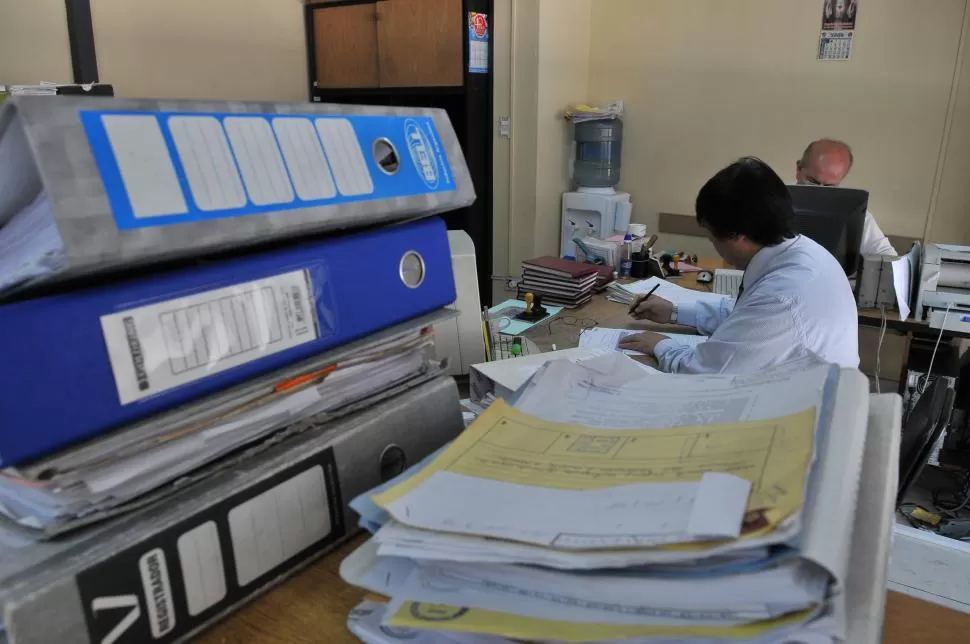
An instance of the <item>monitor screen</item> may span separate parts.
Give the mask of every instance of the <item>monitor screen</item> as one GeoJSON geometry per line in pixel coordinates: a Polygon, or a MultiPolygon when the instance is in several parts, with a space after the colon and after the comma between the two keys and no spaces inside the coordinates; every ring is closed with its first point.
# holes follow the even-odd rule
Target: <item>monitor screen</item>
{"type": "Polygon", "coordinates": [[[810,185],[793,185],[789,187],[795,214],[795,232],[806,235],[828,250],[839,261],[848,276],[856,273],[860,260],[860,251],[869,193],[858,189],[814,186],[810,185]]]}

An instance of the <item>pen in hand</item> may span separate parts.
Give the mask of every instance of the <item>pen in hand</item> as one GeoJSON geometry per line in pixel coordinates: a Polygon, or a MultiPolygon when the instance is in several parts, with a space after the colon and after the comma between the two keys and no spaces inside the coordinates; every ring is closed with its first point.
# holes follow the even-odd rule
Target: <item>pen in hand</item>
{"type": "Polygon", "coordinates": [[[659,287],[659,282],[645,295],[641,297],[637,298],[633,301],[629,310],[629,314],[632,315],[640,304],[648,299],[659,287]]]}

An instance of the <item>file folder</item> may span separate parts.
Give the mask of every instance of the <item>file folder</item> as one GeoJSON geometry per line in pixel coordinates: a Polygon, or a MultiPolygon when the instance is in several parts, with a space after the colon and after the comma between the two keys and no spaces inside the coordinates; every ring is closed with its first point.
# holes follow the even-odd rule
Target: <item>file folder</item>
{"type": "Polygon", "coordinates": [[[0,249],[29,247],[11,266],[0,260],[0,291],[15,286],[179,258],[314,233],[330,232],[411,219],[466,206],[475,200],[474,190],[457,138],[445,112],[441,109],[215,101],[142,100],[90,97],[17,97],[0,106],[0,249]]]}
{"type": "Polygon", "coordinates": [[[442,377],[366,410],[304,433],[203,482],[188,487],[166,501],[56,541],[16,545],[16,534],[0,527],[0,603],[7,644],[34,642],[127,643],[186,641],[209,624],[229,614],[256,595],[277,584],[357,532],[357,517],[348,507],[349,500],[401,472],[460,433],[462,424],[457,388],[451,378],[442,377]]]}
{"type": "Polygon", "coordinates": [[[293,246],[82,290],[0,305],[0,350],[5,366],[0,372],[0,411],[4,426],[0,436],[0,465],[7,467],[35,459],[82,440],[220,390],[403,321],[446,306],[456,299],[446,227],[442,219],[432,218],[293,246]]]}
{"type": "Polygon", "coordinates": [[[52,538],[159,501],[179,491],[186,483],[207,478],[220,469],[235,467],[238,461],[298,433],[370,407],[440,376],[445,366],[433,358],[434,335],[427,325],[430,317],[441,319],[449,310],[442,309],[321,354],[147,419],[17,468],[0,479],[0,514],[39,539],[52,538]],[[328,377],[288,391],[278,392],[279,383],[306,380],[306,375],[332,370],[336,378],[328,377]]]}

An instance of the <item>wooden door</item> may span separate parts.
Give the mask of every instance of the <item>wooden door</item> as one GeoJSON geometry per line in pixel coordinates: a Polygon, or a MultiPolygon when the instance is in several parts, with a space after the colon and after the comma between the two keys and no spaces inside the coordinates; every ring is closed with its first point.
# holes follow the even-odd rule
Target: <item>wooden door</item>
{"type": "Polygon", "coordinates": [[[363,88],[380,86],[376,3],[362,3],[343,6],[335,6],[315,9],[313,13],[316,75],[316,83],[318,88],[363,88]]]}
{"type": "Polygon", "coordinates": [[[376,5],[380,80],[381,87],[410,87],[457,86],[463,85],[463,38],[467,30],[462,11],[462,0],[379,0],[376,5]]]}

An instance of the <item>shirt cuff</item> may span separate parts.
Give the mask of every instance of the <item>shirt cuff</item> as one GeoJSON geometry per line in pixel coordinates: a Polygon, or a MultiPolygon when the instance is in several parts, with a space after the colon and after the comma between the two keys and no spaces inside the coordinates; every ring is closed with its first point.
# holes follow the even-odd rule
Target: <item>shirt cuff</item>
{"type": "Polygon", "coordinates": [[[653,351],[654,355],[658,360],[662,360],[663,354],[680,345],[675,339],[667,338],[662,340],[655,345],[653,351]]]}
{"type": "Polygon", "coordinates": [[[693,303],[683,303],[678,305],[678,311],[676,324],[696,328],[697,316],[697,306],[693,303]]]}

